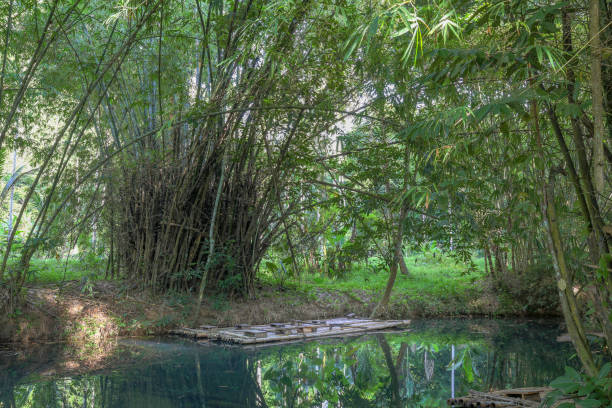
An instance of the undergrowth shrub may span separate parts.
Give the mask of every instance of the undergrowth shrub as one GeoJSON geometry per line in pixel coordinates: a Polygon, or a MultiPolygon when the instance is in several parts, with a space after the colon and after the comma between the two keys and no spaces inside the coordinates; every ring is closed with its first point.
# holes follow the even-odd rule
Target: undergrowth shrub
{"type": "Polygon", "coordinates": [[[571,367],[567,367],[564,375],[554,380],[550,385],[554,390],[547,395],[543,405],[545,407],[552,407],[557,401],[564,400],[557,408],[571,408],[576,407],[589,408],[608,407],[612,406],[612,379],[610,376],[612,365],[608,363],[603,365],[598,374],[592,377],[580,373],[571,367]]]}
{"type": "Polygon", "coordinates": [[[511,270],[508,277],[498,283],[499,290],[503,293],[509,294],[514,303],[522,309],[521,311],[526,314],[557,314],[559,310],[559,297],[553,269],[549,259],[542,259],[526,271],[521,274],[514,274],[511,270]]]}

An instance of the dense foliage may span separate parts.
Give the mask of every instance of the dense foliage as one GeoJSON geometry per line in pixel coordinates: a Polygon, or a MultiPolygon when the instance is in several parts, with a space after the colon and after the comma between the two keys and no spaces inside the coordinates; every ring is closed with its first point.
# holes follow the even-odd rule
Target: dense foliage
{"type": "Polygon", "coordinates": [[[433,248],[470,264],[475,253],[483,257],[487,273],[498,289],[532,299],[546,299],[541,286],[557,291],[568,329],[586,373],[594,378],[612,350],[612,255],[612,108],[612,4],[606,0],[541,2],[521,0],[415,2],[326,0],[207,0],[100,1],[96,0],[7,1],[0,4],[0,170],[4,170],[0,201],[2,256],[0,263],[0,308],[11,309],[20,301],[33,258],[86,258],[103,260],[106,278],[127,279],[156,291],[185,291],[202,297],[214,291],[255,297],[258,274],[281,272],[296,277],[315,272],[341,279],[351,274],[352,266],[376,256],[390,277],[374,316],[387,307],[398,271],[410,275],[405,254],[418,248],[433,248]],[[607,339],[603,360],[595,356],[585,335],[592,326],[607,339]]]}

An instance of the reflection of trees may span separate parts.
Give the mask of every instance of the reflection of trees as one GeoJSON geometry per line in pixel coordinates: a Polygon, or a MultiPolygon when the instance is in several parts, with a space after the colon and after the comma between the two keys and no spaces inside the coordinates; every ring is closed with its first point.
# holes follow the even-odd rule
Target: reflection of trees
{"type": "Polygon", "coordinates": [[[400,379],[403,373],[405,372],[400,369],[404,364],[404,360],[406,355],[407,343],[401,343],[396,363],[393,362],[391,348],[385,337],[381,335],[377,335],[377,340],[383,353],[386,365],[390,375],[391,380],[390,384],[391,388],[391,406],[396,407],[400,407],[400,402],[401,398],[400,393],[400,379]]]}
{"type": "Polygon", "coordinates": [[[494,332],[492,340],[493,346],[483,354],[486,361],[486,385],[490,388],[505,388],[510,384],[514,387],[523,387],[548,384],[551,380],[563,373],[566,365],[574,363],[567,358],[571,355],[571,346],[568,344],[555,342],[558,333],[554,326],[544,326],[528,322],[502,326],[494,332]]]}
{"type": "Polygon", "coordinates": [[[120,373],[105,374],[42,382],[25,386],[13,386],[6,389],[7,393],[0,389],[0,395],[8,395],[10,399],[0,403],[1,408],[26,407],[64,408],[73,407],[109,408],[114,407],[206,407],[210,406],[263,408],[267,407],[256,377],[256,360],[251,356],[236,350],[202,353],[197,348],[195,353],[179,356],[172,362],[167,361],[130,368],[120,373]],[[14,402],[25,396],[32,402],[27,404],[14,402]]]}
{"type": "Polygon", "coordinates": [[[269,405],[283,407],[306,407],[321,406],[354,407],[377,407],[381,406],[400,407],[404,406],[407,369],[406,360],[409,344],[405,342],[390,343],[384,335],[378,335],[373,338],[375,342],[370,341],[359,344],[337,345],[300,354],[300,358],[296,359],[286,355],[274,357],[274,363],[268,363],[268,368],[264,378],[267,382],[268,391],[266,395],[269,405]]]}
{"type": "Polygon", "coordinates": [[[14,394],[14,390],[11,388],[12,389],[8,390],[6,394],[3,393],[2,397],[0,400],[0,407],[14,408],[16,406],[14,394]]]}
{"type": "Polygon", "coordinates": [[[160,407],[226,406],[231,407],[266,407],[260,387],[257,382],[256,362],[253,357],[235,350],[223,351],[216,353],[196,353],[181,360],[179,364],[155,364],[137,370],[133,370],[123,375],[110,377],[110,400],[103,406],[160,407]]]}
{"type": "Polygon", "coordinates": [[[434,360],[430,358],[429,360],[427,351],[425,351],[424,356],[424,363],[423,361],[424,366],[425,378],[430,382],[433,376],[434,366],[434,360]]]}
{"type": "Polygon", "coordinates": [[[450,369],[454,367],[454,384],[457,395],[468,390],[539,385],[545,384],[561,373],[571,351],[569,346],[555,343],[556,331],[535,330],[527,324],[508,327],[500,326],[485,336],[474,334],[475,330],[449,336],[446,329],[439,332],[417,332],[394,335],[365,336],[357,340],[337,341],[326,344],[307,343],[286,347],[273,347],[252,353],[239,348],[179,348],[166,355],[165,361],[159,360],[117,372],[40,382],[28,380],[28,376],[49,369],[50,363],[44,357],[28,367],[17,368],[0,364],[0,408],[27,407],[86,407],[109,408],[118,406],[143,407],[281,407],[286,408],[327,407],[442,407],[450,395],[452,375],[450,369]],[[455,344],[454,365],[451,351],[451,344],[455,344]]]}
{"type": "MultiPolygon", "coordinates": [[[[48,347],[40,347],[22,356],[18,358],[11,355],[7,358],[0,354],[0,408],[9,408],[22,407],[31,396],[36,386],[31,385],[21,389],[16,386],[30,375],[41,372],[47,371],[53,367],[56,358],[58,354],[55,349],[48,347]]],[[[53,407],[53,405],[48,404],[40,406],[45,406],[53,407]]],[[[47,387],[52,391],[54,387],[47,387]]]]}

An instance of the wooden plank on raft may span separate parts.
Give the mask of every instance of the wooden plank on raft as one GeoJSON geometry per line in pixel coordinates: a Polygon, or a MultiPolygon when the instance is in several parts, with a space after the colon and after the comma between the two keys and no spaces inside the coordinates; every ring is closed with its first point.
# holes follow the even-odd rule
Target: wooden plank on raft
{"type": "Polygon", "coordinates": [[[348,334],[357,333],[361,333],[369,331],[378,330],[408,324],[408,321],[399,321],[383,322],[372,322],[372,324],[366,327],[365,326],[355,327],[331,328],[326,331],[321,331],[306,333],[299,333],[284,335],[274,335],[264,339],[257,339],[236,337],[228,336],[227,334],[223,336],[223,340],[243,344],[253,344],[271,341],[286,341],[298,339],[309,339],[323,337],[343,336],[348,334]]]}
{"type": "Polygon", "coordinates": [[[203,330],[184,328],[180,328],[182,329],[176,329],[172,330],[169,332],[170,334],[179,335],[183,337],[195,338],[198,339],[207,338],[210,336],[210,332],[207,330],[203,330]]]}
{"type": "Polygon", "coordinates": [[[292,328],[278,328],[274,330],[274,333],[280,335],[284,335],[291,334],[293,330],[292,328]]]}
{"type": "Polygon", "coordinates": [[[313,326],[302,326],[304,327],[299,327],[295,330],[299,333],[310,333],[315,332],[317,331],[317,327],[313,326]]]}
{"type": "Polygon", "coordinates": [[[253,344],[277,342],[284,342],[322,337],[344,336],[372,331],[404,327],[409,324],[410,320],[393,320],[389,321],[351,318],[337,318],[333,319],[304,321],[300,320],[295,320],[289,323],[275,323],[264,325],[237,325],[233,327],[219,328],[208,328],[204,330],[190,329],[186,328],[173,331],[172,333],[188,337],[205,338],[212,340],[248,345],[253,344]]]}
{"type": "Polygon", "coordinates": [[[249,329],[251,330],[244,330],[243,332],[246,336],[250,337],[259,338],[263,338],[267,337],[268,332],[261,330],[249,329]]]}
{"type": "Polygon", "coordinates": [[[174,329],[169,332],[171,334],[178,335],[186,337],[196,337],[196,330],[192,329],[185,328],[182,328],[178,329],[174,329]]]}

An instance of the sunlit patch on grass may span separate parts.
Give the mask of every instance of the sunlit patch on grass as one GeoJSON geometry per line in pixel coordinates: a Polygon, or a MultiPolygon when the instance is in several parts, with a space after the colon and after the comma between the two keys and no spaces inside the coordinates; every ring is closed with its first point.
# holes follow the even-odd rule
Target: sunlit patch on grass
{"type": "MultiPolygon", "coordinates": [[[[88,308],[81,306],[82,313],[73,316],[72,324],[68,324],[66,328],[66,341],[71,345],[75,352],[75,357],[79,360],[85,360],[91,363],[103,359],[114,349],[115,341],[119,331],[116,323],[116,319],[101,307],[88,308]]],[[[68,309],[78,310],[79,308],[76,302],[68,309]]]]}

